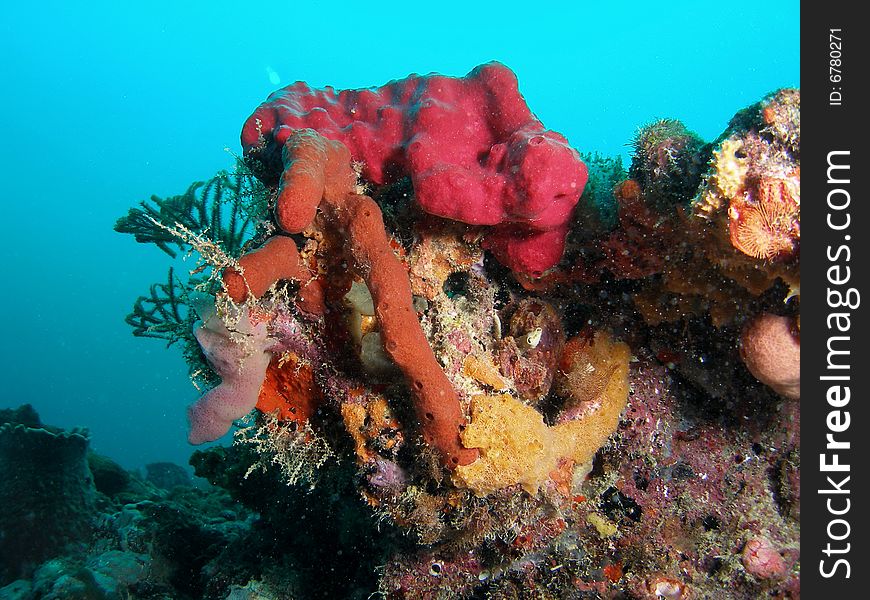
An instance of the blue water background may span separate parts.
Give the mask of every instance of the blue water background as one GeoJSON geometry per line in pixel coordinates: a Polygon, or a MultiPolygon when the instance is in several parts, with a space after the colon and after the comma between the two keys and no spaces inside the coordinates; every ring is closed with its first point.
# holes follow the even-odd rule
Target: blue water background
{"type": "Polygon", "coordinates": [[[646,2],[414,3],[164,2],[17,2],[5,6],[0,17],[0,131],[5,138],[0,151],[2,225],[0,314],[2,321],[0,408],[30,402],[49,424],[90,427],[94,448],[131,468],[162,459],[185,464],[191,449],[186,443],[185,406],[197,397],[177,349],[165,350],[161,341],[134,338],[124,320],[135,298],[166,277],[167,255],[111,230],[116,219],[150,194],[173,195],[231,165],[243,119],[274,89],[301,79],[315,86],[368,87],[415,72],[462,76],[478,64],[497,58],[515,71],[530,107],[548,127],[561,132],[580,150],[627,157],[635,128],[658,117],[677,117],[708,140],[717,137],[734,113],[777,87],[799,86],[799,3],[795,1],[749,2],[646,2]]]}

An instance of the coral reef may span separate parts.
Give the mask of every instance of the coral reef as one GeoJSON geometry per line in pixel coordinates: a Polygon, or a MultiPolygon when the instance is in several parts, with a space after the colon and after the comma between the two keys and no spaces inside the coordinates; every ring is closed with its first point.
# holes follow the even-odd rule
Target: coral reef
{"type": "MultiPolygon", "coordinates": [[[[234,560],[243,556],[241,542],[253,528],[252,514],[219,489],[198,489],[186,469],[167,463],[148,466],[149,475],[164,484],[158,487],[88,449],[88,438],[80,431],[67,431],[41,423],[33,408],[27,405],[15,410],[0,410],[0,468],[4,476],[1,552],[0,597],[21,600],[109,600],[117,598],[138,598],[144,600],[226,598],[227,581],[242,587],[248,580],[234,572],[234,560]]],[[[280,593],[293,587],[294,583],[282,578],[271,586],[282,599],[293,595],[280,593]]]]}
{"type": "MultiPolygon", "coordinates": [[[[247,167],[258,178],[248,234],[238,242],[204,235],[206,224],[150,212],[151,241],[164,249],[175,243],[199,254],[202,262],[191,281],[172,280],[138,304],[138,334],[197,343],[186,355],[193,375],[210,388],[189,410],[192,443],[214,440],[238,425],[233,446],[195,452],[195,472],[215,486],[208,493],[237,503],[245,521],[215,528],[185,507],[172,518],[166,505],[186,488],[136,488],[154,504],[136,507],[136,529],[160,551],[105,559],[141,584],[135,564],[163,566],[161,582],[187,597],[384,598],[799,598],[799,428],[799,379],[799,91],[782,89],[738,113],[718,140],[707,143],[676,120],[660,120],[639,129],[627,173],[619,160],[577,152],[530,113],[508,68],[491,62],[460,78],[416,75],[366,90],[315,90],[300,82],[278,91],[247,120],[241,133],[247,167]],[[198,549],[191,561],[168,560],[180,534],[198,549]]],[[[111,498],[128,498],[140,480],[102,468],[98,490],[111,498]]]]}
{"type": "Polygon", "coordinates": [[[405,268],[393,253],[383,223],[380,208],[371,198],[355,193],[356,181],[347,149],[338,142],[331,142],[309,129],[290,135],[286,142],[283,160],[288,167],[283,176],[275,216],[282,228],[291,233],[299,232],[310,224],[316,209],[320,204],[330,226],[346,235],[349,253],[356,272],[366,280],[381,332],[384,349],[405,376],[415,398],[414,405],[427,443],[439,450],[448,465],[468,464],[477,454],[460,443],[459,435],[464,419],[452,386],[439,367],[417,319],[405,268]]]}
{"type": "Polygon", "coordinates": [[[185,469],[173,463],[165,462],[159,462],[157,463],[150,463],[145,466],[145,480],[156,487],[165,490],[171,490],[177,486],[186,486],[191,487],[193,483],[191,476],[185,469]]]}
{"type": "Polygon", "coordinates": [[[707,145],[677,121],[661,120],[639,129],[628,179],[612,187],[619,221],[614,229],[586,239],[578,237],[567,253],[574,264],[568,279],[597,284],[607,277],[640,282],[632,288],[635,306],[650,326],[707,314],[717,327],[745,321],[774,296],[799,299],[800,287],[799,268],[800,215],[799,90],[784,89],[737,113],[719,139],[707,145]]]}

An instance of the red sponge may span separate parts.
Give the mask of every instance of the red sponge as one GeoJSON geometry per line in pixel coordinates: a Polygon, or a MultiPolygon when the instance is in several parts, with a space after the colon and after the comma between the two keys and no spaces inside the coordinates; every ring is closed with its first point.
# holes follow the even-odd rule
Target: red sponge
{"type": "Polygon", "coordinates": [[[531,113],[518,89],[516,76],[506,66],[494,62],[479,66],[462,79],[437,75],[415,75],[374,88],[355,90],[313,89],[301,81],[273,93],[245,123],[241,138],[246,155],[262,162],[262,178],[269,184],[279,184],[283,171],[281,150],[293,131],[309,128],[346,146],[354,160],[362,163],[362,176],[378,185],[410,175],[419,206],[427,213],[468,224],[492,226],[483,242],[498,260],[516,272],[536,276],[555,265],[561,257],[569,219],[588,179],[587,168],[562,135],[549,130],[531,113]]]}

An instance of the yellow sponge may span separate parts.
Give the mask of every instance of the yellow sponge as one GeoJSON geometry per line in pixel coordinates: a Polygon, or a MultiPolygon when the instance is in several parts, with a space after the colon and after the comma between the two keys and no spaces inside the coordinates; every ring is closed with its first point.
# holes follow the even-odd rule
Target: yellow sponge
{"type": "Polygon", "coordinates": [[[597,335],[596,344],[609,344],[608,352],[597,352],[597,357],[602,364],[595,365],[597,371],[610,374],[606,384],[602,386],[599,398],[589,398],[590,408],[580,419],[564,422],[551,427],[545,424],[540,412],[509,395],[479,395],[472,398],[470,422],[461,435],[464,447],[480,449],[480,457],[469,465],[457,467],[453,475],[457,485],[471,489],[479,497],[518,483],[530,494],[535,494],[541,486],[558,468],[560,460],[567,459],[579,464],[588,462],[616,428],[621,413],[626,405],[629,388],[628,375],[629,349],[624,343],[610,341],[609,336],[597,335]]]}

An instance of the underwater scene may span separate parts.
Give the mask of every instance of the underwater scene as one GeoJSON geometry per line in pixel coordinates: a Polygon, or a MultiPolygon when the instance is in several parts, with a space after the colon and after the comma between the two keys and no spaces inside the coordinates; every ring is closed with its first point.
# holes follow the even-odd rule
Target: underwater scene
{"type": "Polygon", "coordinates": [[[3,392],[0,398],[0,600],[586,599],[665,600],[800,598],[800,156],[799,3],[564,3],[308,5],[287,2],[93,3],[83,7],[52,3],[5,8],[3,124],[10,137],[2,151],[5,191],[3,392]]]}

